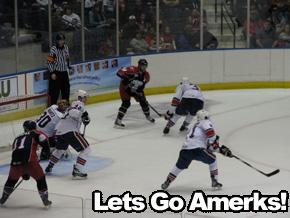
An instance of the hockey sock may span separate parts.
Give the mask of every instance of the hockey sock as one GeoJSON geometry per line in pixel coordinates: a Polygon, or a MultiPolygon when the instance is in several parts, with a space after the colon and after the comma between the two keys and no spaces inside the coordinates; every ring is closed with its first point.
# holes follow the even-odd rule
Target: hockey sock
{"type": "Polygon", "coordinates": [[[140,100],[140,105],[144,114],[146,117],[150,115],[150,110],[147,102],[143,100],[141,102],[140,100]]]}
{"type": "Polygon", "coordinates": [[[80,152],[77,158],[76,164],[76,168],[81,171],[84,166],[86,163],[86,158],[90,152],[91,151],[90,147],[87,147],[87,148],[80,152]]]}
{"type": "Polygon", "coordinates": [[[122,104],[120,108],[119,109],[118,116],[117,114],[117,119],[118,119],[122,120],[126,113],[128,108],[129,108],[131,104],[130,101],[122,101],[122,104]]]}
{"type": "Polygon", "coordinates": [[[211,179],[213,179],[218,180],[218,172],[217,165],[217,161],[216,160],[211,164],[209,166],[210,173],[211,179]]]}
{"type": "Polygon", "coordinates": [[[53,153],[51,154],[50,158],[49,165],[54,166],[59,160],[63,154],[64,154],[65,150],[61,150],[55,149],[53,153]]]}
{"type": "Polygon", "coordinates": [[[18,180],[13,180],[9,178],[8,178],[6,182],[4,187],[2,196],[0,200],[0,204],[4,204],[9,197],[12,192],[13,192],[15,184],[16,184],[18,180]]]}
{"type": "Polygon", "coordinates": [[[122,120],[125,115],[126,112],[124,112],[120,110],[119,111],[117,117],[117,119],[122,120]]]}
{"type": "Polygon", "coordinates": [[[175,165],[169,174],[167,178],[170,182],[174,181],[175,179],[179,174],[179,173],[183,171],[184,170],[177,168],[175,165]]]}
{"type": "Polygon", "coordinates": [[[175,125],[175,124],[181,116],[176,114],[174,114],[172,118],[168,121],[167,126],[169,128],[175,125]]]}
{"type": "Polygon", "coordinates": [[[189,114],[188,114],[185,119],[183,123],[183,125],[187,127],[192,121],[193,120],[193,116],[189,114]]]}
{"type": "Polygon", "coordinates": [[[48,189],[45,176],[42,177],[35,182],[37,182],[37,186],[39,193],[39,194],[47,192],[48,189]]]}

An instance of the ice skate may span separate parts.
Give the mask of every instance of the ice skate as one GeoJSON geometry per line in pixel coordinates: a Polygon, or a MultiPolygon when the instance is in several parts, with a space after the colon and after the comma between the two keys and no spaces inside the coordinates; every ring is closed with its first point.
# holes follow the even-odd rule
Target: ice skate
{"type": "Polygon", "coordinates": [[[74,165],[73,172],[72,173],[73,179],[86,179],[87,177],[87,173],[82,173],[78,168],[77,170],[76,165],[74,165]]]}
{"type": "Polygon", "coordinates": [[[163,131],[164,134],[168,134],[170,130],[171,129],[167,126],[166,126],[163,131]]]}
{"type": "Polygon", "coordinates": [[[125,128],[125,126],[122,122],[122,120],[117,118],[115,121],[114,125],[115,123],[115,126],[113,127],[118,128],[125,128]]]}
{"type": "Polygon", "coordinates": [[[155,121],[154,117],[153,119],[149,114],[147,117],[146,115],[146,118],[149,122],[154,123],[155,121]]]}
{"type": "Polygon", "coordinates": [[[7,200],[9,196],[8,194],[3,193],[3,195],[1,199],[0,200],[0,206],[4,205],[7,200]]]}
{"type": "Polygon", "coordinates": [[[220,190],[222,188],[222,184],[217,181],[216,179],[212,179],[212,188],[215,190],[220,190]]]}
{"type": "Polygon", "coordinates": [[[49,163],[45,170],[46,174],[48,174],[52,172],[52,169],[54,165],[50,163],[49,163]]]}
{"type": "Polygon", "coordinates": [[[182,125],[179,130],[181,132],[188,131],[188,127],[184,125],[182,125]]]}
{"type": "Polygon", "coordinates": [[[40,194],[41,199],[43,203],[46,208],[50,208],[50,207],[52,203],[49,199],[48,201],[48,193],[43,193],[45,194],[40,194]]]}
{"type": "Polygon", "coordinates": [[[165,190],[168,188],[171,182],[168,178],[161,186],[162,189],[165,190]]]}

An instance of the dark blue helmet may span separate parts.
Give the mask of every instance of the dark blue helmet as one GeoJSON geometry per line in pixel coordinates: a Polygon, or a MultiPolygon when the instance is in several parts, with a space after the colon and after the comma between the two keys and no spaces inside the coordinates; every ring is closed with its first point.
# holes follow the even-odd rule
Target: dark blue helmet
{"type": "Polygon", "coordinates": [[[23,124],[23,128],[25,132],[32,131],[30,130],[35,130],[36,128],[36,122],[35,122],[31,120],[26,120],[23,124]]]}
{"type": "Polygon", "coordinates": [[[148,63],[146,59],[141,59],[138,61],[138,65],[141,65],[148,66],[148,63]]]}

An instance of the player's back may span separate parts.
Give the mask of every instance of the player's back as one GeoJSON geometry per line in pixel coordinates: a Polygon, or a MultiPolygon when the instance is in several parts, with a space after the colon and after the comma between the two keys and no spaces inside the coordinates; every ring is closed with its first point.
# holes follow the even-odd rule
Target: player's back
{"type": "Polygon", "coordinates": [[[74,101],[68,109],[64,116],[57,125],[55,131],[56,129],[56,135],[61,135],[70,132],[79,132],[80,130],[81,122],[81,118],[82,114],[84,111],[84,103],[80,101],[74,101]]]}
{"type": "Polygon", "coordinates": [[[58,106],[56,105],[52,105],[44,111],[42,115],[36,120],[37,125],[37,129],[47,135],[47,137],[51,137],[54,135],[54,131],[56,126],[64,115],[64,114],[57,110],[58,106]]]}
{"type": "Polygon", "coordinates": [[[182,97],[184,98],[194,98],[199,99],[203,101],[204,101],[204,98],[198,86],[193,84],[187,83],[184,84],[183,83],[181,88],[182,90],[183,95],[182,93],[182,97]]]}
{"type": "Polygon", "coordinates": [[[11,164],[14,165],[19,165],[24,163],[28,163],[28,162],[37,160],[36,154],[37,146],[39,141],[39,137],[40,133],[37,131],[30,131],[22,134],[15,138],[15,139],[12,145],[12,151],[13,149],[11,164]]]}
{"type": "Polygon", "coordinates": [[[206,119],[196,123],[190,130],[186,137],[186,139],[184,143],[183,144],[182,149],[188,149],[203,148],[207,148],[208,133],[212,131],[214,131],[212,122],[208,119],[206,119]]]}

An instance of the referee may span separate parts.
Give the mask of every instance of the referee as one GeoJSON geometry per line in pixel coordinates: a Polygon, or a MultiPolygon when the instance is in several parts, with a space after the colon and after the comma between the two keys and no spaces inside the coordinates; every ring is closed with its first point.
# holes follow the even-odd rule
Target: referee
{"type": "Polygon", "coordinates": [[[69,51],[68,47],[65,43],[65,36],[60,33],[56,35],[56,45],[52,46],[50,50],[50,53],[47,59],[49,74],[50,72],[49,83],[49,92],[50,100],[49,105],[56,104],[58,100],[60,92],[61,92],[61,99],[66,99],[69,103],[70,90],[70,86],[68,74],[68,70],[70,70],[69,57],[69,51]]]}

